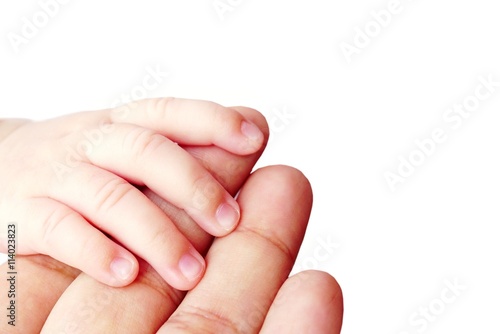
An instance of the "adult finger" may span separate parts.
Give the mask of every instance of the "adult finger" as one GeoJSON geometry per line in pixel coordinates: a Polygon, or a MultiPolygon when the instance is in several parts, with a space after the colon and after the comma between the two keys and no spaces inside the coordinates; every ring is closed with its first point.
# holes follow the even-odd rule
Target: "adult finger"
{"type": "Polygon", "coordinates": [[[343,316],[343,300],[341,288],[333,277],[326,273],[318,271],[306,271],[297,274],[289,278],[280,289],[267,315],[262,328],[259,334],[272,334],[279,333],[300,334],[304,333],[327,334],[339,334],[341,329],[343,316]]]}
{"type": "Polygon", "coordinates": [[[306,229],[312,204],[312,193],[309,183],[302,173],[292,168],[283,166],[262,168],[253,174],[241,190],[238,201],[242,209],[242,217],[240,225],[232,234],[215,240],[206,257],[207,270],[203,280],[192,290],[188,293],[179,307],[158,333],[241,333],[257,333],[260,329],[270,306],[277,292],[288,276],[296,257],[306,229]]]}
{"type": "MultiPolygon", "coordinates": [[[[146,263],[140,260],[140,270],[137,280],[128,286],[119,290],[119,294],[109,294],[110,288],[97,282],[83,273],[67,290],[57,303],[45,325],[45,329],[47,333],[55,332],[70,328],[76,333],[134,333],[141,332],[145,333],[154,332],[168,319],[180,302],[184,294],[172,288],[146,263]],[[101,295],[111,297],[101,301],[99,305],[93,306],[92,302],[96,297],[101,295]],[[105,307],[110,304],[114,307],[105,307]]],[[[233,196],[240,189],[264,149],[264,145],[259,151],[251,155],[245,156],[235,155],[217,147],[186,147],[213,175],[233,196]]],[[[205,232],[183,211],[175,207],[150,190],[143,189],[144,193],[168,215],[201,253],[206,252],[213,238],[205,232]]],[[[265,118],[255,110],[238,106],[236,110],[257,125],[265,134],[267,141],[268,127],[265,118]]]]}
{"type": "MultiPolygon", "coordinates": [[[[13,290],[15,295],[10,299],[7,292],[11,290],[11,283],[6,279],[0,279],[0,302],[2,306],[7,308],[11,301],[15,302],[14,307],[15,309],[13,318],[4,316],[0,324],[0,333],[7,333],[34,334],[39,333],[53,306],[64,291],[78,275],[80,271],[64,264],[44,255],[34,255],[30,256],[17,256],[14,269],[17,273],[13,290]],[[12,326],[7,321],[13,321],[12,326]]],[[[13,271],[9,267],[7,263],[0,266],[0,272],[5,273],[13,271]]]]}

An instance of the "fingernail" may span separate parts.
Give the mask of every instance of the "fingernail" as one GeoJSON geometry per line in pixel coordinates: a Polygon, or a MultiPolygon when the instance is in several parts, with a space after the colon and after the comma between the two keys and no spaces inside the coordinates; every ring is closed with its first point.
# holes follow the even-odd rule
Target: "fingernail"
{"type": "Polygon", "coordinates": [[[243,121],[241,125],[241,130],[242,134],[248,138],[250,140],[254,142],[261,142],[263,139],[263,134],[260,130],[255,124],[245,121],[243,121]]]}
{"type": "Polygon", "coordinates": [[[188,281],[194,281],[201,275],[204,270],[204,262],[202,257],[198,254],[193,254],[193,251],[182,256],[178,263],[179,269],[188,281]]]}
{"type": "Polygon", "coordinates": [[[121,280],[125,280],[124,281],[129,279],[133,271],[134,266],[132,262],[126,259],[122,258],[116,258],[111,262],[110,267],[111,271],[113,272],[114,276],[121,280]]]}
{"type": "Polygon", "coordinates": [[[224,203],[219,206],[216,212],[216,218],[220,225],[227,231],[232,231],[238,222],[240,217],[239,212],[228,203],[224,203]]]}

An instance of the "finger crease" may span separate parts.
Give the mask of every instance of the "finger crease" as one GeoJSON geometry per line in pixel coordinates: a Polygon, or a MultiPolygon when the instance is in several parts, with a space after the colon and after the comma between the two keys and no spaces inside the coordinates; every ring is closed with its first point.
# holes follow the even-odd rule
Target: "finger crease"
{"type": "Polygon", "coordinates": [[[118,204],[125,197],[134,189],[127,182],[122,180],[112,179],[103,186],[100,190],[97,195],[97,203],[96,212],[107,212],[118,204]]]}
{"type": "Polygon", "coordinates": [[[278,239],[270,236],[265,235],[263,230],[259,230],[248,228],[240,224],[236,232],[249,233],[265,241],[273,246],[281,253],[292,263],[295,261],[295,256],[288,246],[285,243],[278,239]]]}
{"type": "Polygon", "coordinates": [[[172,316],[168,321],[169,325],[174,326],[175,328],[188,330],[193,329],[193,325],[198,331],[201,327],[206,332],[215,333],[215,330],[220,333],[221,327],[224,328],[224,333],[230,333],[239,334],[244,332],[238,330],[238,326],[230,319],[222,315],[206,309],[190,305],[191,306],[185,306],[189,309],[180,311],[172,316]],[[196,320],[198,320],[202,323],[202,327],[196,320]]]}
{"type": "Polygon", "coordinates": [[[54,232],[63,222],[65,220],[75,214],[75,213],[68,210],[61,215],[61,209],[55,209],[47,218],[42,226],[43,226],[43,235],[41,239],[42,243],[46,245],[50,245],[52,244],[50,240],[53,236],[54,232]]]}

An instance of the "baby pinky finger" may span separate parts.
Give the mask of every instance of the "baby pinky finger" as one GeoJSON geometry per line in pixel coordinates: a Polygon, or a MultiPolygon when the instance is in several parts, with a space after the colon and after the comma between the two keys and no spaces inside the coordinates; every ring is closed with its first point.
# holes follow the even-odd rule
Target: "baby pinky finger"
{"type": "Polygon", "coordinates": [[[38,253],[44,254],[79,269],[100,282],[115,287],[122,287],[131,283],[137,276],[139,268],[137,259],[128,251],[111,240],[105,235],[90,224],[78,213],[61,203],[47,198],[29,199],[26,203],[23,220],[29,227],[24,230],[25,240],[19,239],[19,244],[26,242],[34,246],[30,247],[38,253]]]}

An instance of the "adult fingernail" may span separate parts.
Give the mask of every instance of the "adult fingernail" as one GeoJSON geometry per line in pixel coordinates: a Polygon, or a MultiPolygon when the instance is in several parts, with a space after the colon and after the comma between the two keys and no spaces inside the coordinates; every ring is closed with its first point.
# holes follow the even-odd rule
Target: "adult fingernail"
{"type": "Polygon", "coordinates": [[[125,281],[129,279],[133,271],[134,267],[133,263],[130,261],[126,259],[122,258],[116,258],[110,263],[110,268],[116,278],[125,281]]]}
{"type": "Polygon", "coordinates": [[[264,136],[260,129],[254,124],[246,121],[243,121],[241,127],[241,131],[244,136],[248,139],[253,142],[259,143],[263,141],[264,136]]]}
{"type": "Polygon", "coordinates": [[[194,252],[192,251],[182,256],[178,263],[179,269],[188,281],[195,281],[203,272],[205,267],[203,258],[198,254],[193,254],[194,252]]]}
{"type": "Polygon", "coordinates": [[[219,207],[216,212],[216,218],[219,223],[221,227],[227,231],[232,231],[238,222],[240,217],[239,213],[234,207],[227,203],[222,203],[219,207]]]}

